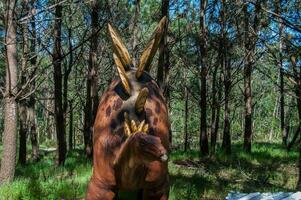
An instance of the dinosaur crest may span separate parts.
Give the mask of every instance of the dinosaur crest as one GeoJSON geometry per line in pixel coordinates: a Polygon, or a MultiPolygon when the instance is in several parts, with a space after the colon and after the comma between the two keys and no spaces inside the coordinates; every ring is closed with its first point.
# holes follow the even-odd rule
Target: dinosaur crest
{"type": "MultiPolygon", "coordinates": [[[[108,29],[112,43],[113,47],[113,56],[121,82],[123,92],[128,95],[127,101],[129,101],[135,111],[136,114],[139,114],[143,112],[146,101],[149,94],[149,91],[147,87],[141,87],[142,78],[144,71],[149,71],[150,69],[151,63],[159,46],[162,36],[164,27],[167,21],[167,17],[163,17],[159,23],[152,36],[142,53],[139,62],[137,66],[133,66],[132,60],[128,51],[126,47],[118,33],[116,29],[113,28],[111,24],[108,24],[108,29]]],[[[125,117],[124,127],[125,135],[129,136],[139,131],[148,132],[148,125],[143,121],[136,124],[135,120],[130,120],[128,114],[129,113],[124,113],[125,117]]]]}

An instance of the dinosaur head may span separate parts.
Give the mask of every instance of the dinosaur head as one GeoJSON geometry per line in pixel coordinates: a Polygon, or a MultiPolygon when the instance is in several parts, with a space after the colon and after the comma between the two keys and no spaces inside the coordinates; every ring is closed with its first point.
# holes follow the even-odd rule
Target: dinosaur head
{"type": "Polygon", "coordinates": [[[122,98],[123,102],[118,112],[123,115],[124,113],[124,134],[127,138],[126,141],[118,154],[117,158],[115,163],[119,163],[120,159],[123,160],[138,163],[148,163],[156,160],[165,162],[167,159],[166,150],[162,144],[160,138],[156,136],[148,134],[148,124],[144,121],[148,121],[143,114],[146,102],[149,97],[149,91],[146,82],[150,82],[150,77],[147,73],[150,69],[153,58],[159,46],[163,33],[164,28],[167,22],[167,18],[163,17],[159,23],[152,36],[141,55],[136,67],[134,66],[130,55],[117,30],[110,24],[108,24],[108,31],[112,42],[113,52],[113,56],[119,77],[120,77],[120,82],[117,87],[118,95],[122,98]]]}
{"type": "Polygon", "coordinates": [[[166,162],[168,158],[166,149],[163,146],[159,137],[148,135],[142,132],[139,132],[134,136],[137,141],[136,144],[137,145],[135,149],[136,150],[137,158],[142,162],[146,164],[153,161],[159,161],[166,162]]]}

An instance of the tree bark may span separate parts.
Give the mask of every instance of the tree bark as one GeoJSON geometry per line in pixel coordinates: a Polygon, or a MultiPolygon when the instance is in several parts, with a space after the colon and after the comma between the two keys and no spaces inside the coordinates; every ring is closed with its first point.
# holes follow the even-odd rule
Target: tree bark
{"type": "MultiPolygon", "coordinates": [[[[189,113],[188,107],[189,95],[187,87],[187,85],[185,85],[184,94],[184,105],[185,103],[184,110],[184,137],[185,135],[184,142],[184,149],[185,153],[187,151],[189,147],[188,134],[188,111],[189,113]]],[[[185,67],[184,76],[184,80],[188,79],[187,78],[187,70],[185,67]]]]}
{"type": "Polygon", "coordinates": [[[252,26],[253,30],[251,34],[249,30],[250,24],[249,20],[250,14],[248,11],[248,4],[244,4],[243,8],[244,16],[244,29],[245,33],[244,38],[245,55],[244,72],[244,99],[245,105],[244,122],[245,120],[244,127],[244,151],[251,153],[252,135],[252,87],[251,83],[252,77],[251,78],[254,61],[255,48],[260,22],[260,18],[259,13],[261,8],[260,1],[261,0],[257,0],[255,4],[254,22],[252,26]]]}
{"type": "Polygon", "coordinates": [[[3,149],[1,162],[0,177],[0,186],[5,182],[10,182],[14,179],[16,156],[16,143],[17,121],[17,106],[14,95],[16,94],[17,90],[17,61],[16,38],[16,24],[14,20],[14,9],[16,5],[16,0],[7,0],[6,5],[7,11],[6,9],[5,29],[5,41],[6,47],[5,51],[6,55],[6,93],[4,99],[4,122],[3,145],[3,149]]]}
{"type": "Polygon", "coordinates": [[[222,0],[222,6],[220,14],[220,19],[221,29],[222,35],[220,44],[222,45],[220,46],[221,52],[221,67],[223,68],[224,74],[224,94],[225,98],[224,111],[224,125],[223,134],[222,149],[226,152],[224,153],[230,154],[231,152],[231,147],[230,122],[230,110],[229,106],[230,102],[230,97],[231,77],[231,67],[228,59],[228,55],[227,51],[229,47],[227,40],[227,34],[225,28],[226,19],[225,12],[225,2],[226,1],[222,0]]]}
{"type": "MultiPolygon", "coordinates": [[[[19,132],[19,162],[22,166],[26,164],[26,157],[27,153],[26,142],[28,130],[27,121],[27,99],[21,99],[19,103],[19,121],[20,125],[19,132]]],[[[23,54],[21,66],[21,83],[22,87],[26,83],[27,79],[27,70],[29,49],[28,38],[28,20],[26,20],[22,25],[22,31],[23,47],[22,54],[23,54]]],[[[22,6],[25,14],[28,14],[29,10],[28,3],[26,2],[22,2],[22,6]]],[[[24,94],[27,91],[23,91],[24,94]]]]}
{"type": "MultiPolygon", "coordinates": [[[[39,146],[38,135],[36,129],[36,118],[35,105],[36,101],[35,96],[34,94],[31,94],[29,98],[28,109],[28,115],[29,113],[28,122],[28,126],[30,133],[31,142],[32,148],[32,157],[35,162],[39,160],[40,159],[39,150],[39,146]]],[[[32,35],[30,51],[30,63],[33,70],[35,70],[37,63],[36,43],[37,39],[35,18],[34,14],[31,19],[31,29],[32,35]]],[[[31,87],[32,91],[36,86],[35,85],[35,80],[33,80],[31,87]]],[[[34,9],[35,7],[35,0],[32,0],[31,4],[34,9]]]]}
{"type": "Polygon", "coordinates": [[[218,110],[219,103],[217,101],[217,97],[216,99],[217,93],[217,88],[216,83],[217,85],[217,81],[218,63],[214,68],[212,78],[212,107],[211,124],[211,128],[210,132],[211,136],[210,141],[210,155],[213,156],[215,155],[216,146],[217,134],[218,127],[217,125],[219,120],[219,116],[217,112],[218,110]]]}
{"type": "Polygon", "coordinates": [[[93,148],[92,140],[93,132],[93,126],[97,110],[98,102],[98,96],[97,91],[98,93],[97,74],[97,54],[98,40],[98,36],[97,32],[99,27],[98,17],[99,9],[99,3],[97,0],[93,0],[91,3],[92,10],[91,15],[91,24],[92,32],[93,36],[91,38],[90,45],[89,68],[87,82],[86,101],[85,110],[84,133],[84,138],[85,150],[87,157],[92,158],[93,148]]]}
{"type": "MultiPolygon", "coordinates": [[[[65,119],[66,121],[66,119],[68,108],[69,101],[68,100],[68,82],[69,76],[71,72],[73,64],[73,53],[72,48],[73,50],[72,39],[72,29],[70,28],[68,28],[68,39],[69,53],[70,51],[68,65],[66,63],[64,66],[64,84],[63,95],[64,99],[63,103],[63,107],[65,119]]],[[[69,131],[72,130],[72,122],[70,118],[69,121],[69,131]]],[[[71,115],[73,114],[71,110],[69,110],[70,115],[69,114],[69,118],[74,117],[72,116],[71,115]]],[[[70,139],[69,141],[69,148],[70,146],[70,139]]],[[[72,107],[70,106],[69,108],[71,109],[72,107]]],[[[70,132],[68,133],[70,134],[70,132]]],[[[68,136],[70,137],[70,135],[68,136]]],[[[71,14],[71,11],[70,12],[71,14]]],[[[71,145],[72,147],[72,144],[71,145]]]]}
{"type": "MultiPolygon", "coordinates": [[[[284,23],[283,25],[282,20],[280,17],[278,26],[279,34],[279,59],[278,63],[280,76],[280,127],[282,135],[282,142],[285,147],[287,144],[287,139],[288,135],[287,130],[285,124],[285,109],[284,104],[285,106],[284,93],[284,81],[283,62],[283,58],[282,54],[283,48],[283,33],[284,23]]],[[[281,15],[281,0],[277,0],[276,5],[276,13],[279,15],[281,15]]]]}
{"type": "Polygon", "coordinates": [[[66,149],[65,126],[65,122],[63,106],[62,81],[61,50],[61,37],[62,15],[62,7],[61,5],[57,5],[55,9],[55,17],[54,34],[55,42],[53,52],[54,79],[54,86],[55,90],[54,94],[55,100],[55,118],[56,132],[58,148],[57,151],[58,156],[57,159],[57,165],[63,165],[65,161],[66,155],[66,149]]]}
{"type": "MultiPolygon", "coordinates": [[[[297,85],[295,91],[297,99],[297,106],[299,121],[299,126],[297,131],[299,131],[299,136],[301,139],[301,130],[300,132],[301,126],[301,71],[299,71],[299,74],[297,80],[296,78],[297,85]]],[[[299,162],[298,160],[299,175],[297,185],[297,189],[300,190],[301,188],[301,144],[299,141],[299,162]]]]}
{"type": "Polygon", "coordinates": [[[70,101],[69,104],[69,110],[70,114],[69,121],[69,151],[73,149],[73,114],[72,101],[70,101]]]}
{"type": "Polygon", "coordinates": [[[202,156],[205,156],[209,154],[208,140],[207,131],[207,124],[206,120],[207,112],[207,101],[206,97],[207,91],[207,82],[206,80],[208,71],[207,60],[207,55],[208,39],[206,23],[206,15],[207,0],[202,0],[200,4],[200,26],[199,45],[200,53],[199,57],[200,63],[200,67],[201,69],[199,71],[200,75],[200,79],[199,83],[200,87],[200,107],[201,111],[200,122],[200,139],[199,143],[200,147],[200,152],[202,156]]]}
{"type": "MultiPolygon", "coordinates": [[[[164,29],[163,35],[159,46],[159,56],[157,72],[157,80],[159,87],[163,89],[164,92],[164,85],[166,77],[167,77],[166,70],[168,70],[169,66],[169,53],[167,45],[167,37],[168,27],[168,23],[166,23],[164,29]]],[[[162,0],[161,12],[162,16],[161,17],[167,16],[165,17],[169,18],[169,0],[162,0]]]]}
{"type": "Polygon", "coordinates": [[[231,139],[230,130],[231,126],[230,121],[230,110],[229,106],[230,96],[231,78],[231,74],[230,67],[226,61],[225,60],[227,58],[224,58],[224,72],[225,72],[224,89],[225,102],[224,107],[224,126],[223,137],[222,148],[227,154],[231,154],[231,139]]]}

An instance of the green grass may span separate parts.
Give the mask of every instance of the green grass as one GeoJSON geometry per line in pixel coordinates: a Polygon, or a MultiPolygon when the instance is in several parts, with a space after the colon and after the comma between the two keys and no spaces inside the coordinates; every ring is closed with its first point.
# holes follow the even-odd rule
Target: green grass
{"type": "Polygon", "coordinates": [[[16,171],[15,181],[11,184],[4,185],[0,190],[0,200],[13,200],[22,199],[26,200],[43,199],[56,200],[64,198],[65,199],[77,199],[78,197],[82,197],[85,192],[87,183],[91,175],[91,165],[88,160],[86,160],[82,152],[75,151],[69,154],[64,167],[54,167],[55,165],[53,155],[47,157],[36,163],[30,163],[25,167],[18,165],[16,171]]]}
{"type": "Polygon", "coordinates": [[[280,144],[257,143],[253,145],[253,153],[250,155],[243,152],[240,144],[233,145],[231,156],[227,156],[219,151],[214,159],[204,159],[199,161],[197,152],[192,151],[187,153],[180,152],[176,152],[171,155],[171,160],[169,167],[172,181],[171,188],[171,199],[224,199],[230,191],[249,192],[261,191],[259,192],[293,191],[296,184],[298,174],[296,165],[298,157],[298,153],[294,151],[287,153],[280,144]]]}
{"type": "MultiPolygon", "coordinates": [[[[215,158],[210,158],[199,160],[197,151],[182,152],[177,151],[170,154],[169,169],[171,178],[170,199],[174,200],[181,199],[224,199],[227,194],[231,191],[249,192],[260,191],[262,192],[267,191],[271,192],[282,191],[293,191],[295,187],[298,175],[297,172],[297,165],[298,153],[294,151],[287,153],[280,144],[257,143],[253,145],[253,153],[249,155],[241,151],[241,144],[234,144],[232,148],[233,152],[231,156],[227,156],[219,151],[215,158]]],[[[37,163],[30,163],[25,167],[17,166],[15,181],[11,184],[4,185],[0,190],[0,199],[6,200],[25,199],[23,200],[46,199],[52,200],[63,199],[83,199],[88,181],[91,175],[91,167],[90,163],[80,151],[75,151],[69,154],[64,167],[54,167],[54,155],[50,154],[37,163]]],[[[122,199],[132,199],[133,194],[127,193],[120,195],[122,199]]]]}

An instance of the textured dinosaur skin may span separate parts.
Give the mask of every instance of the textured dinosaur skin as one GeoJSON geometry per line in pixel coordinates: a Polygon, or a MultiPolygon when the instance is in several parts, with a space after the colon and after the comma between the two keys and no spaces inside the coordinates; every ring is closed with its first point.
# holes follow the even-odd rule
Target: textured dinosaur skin
{"type": "Polygon", "coordinates": [[[149,199],[154,200],[159,199],[163,200],[168,199],[169,187],[169,178],[166,160],[162,161],[161,156],[169,151],[169,132],[170,126],[168,118],[168,113],[165,101],[161,91],[155,81],[145,71],[138,81],[135,77],[136,69],[132,69],[126,72],[132,88],[132,92],[130,96],[124,92],[120,78],[115,78],[103,95],[100,101],[94,126],[93,145],[93,173],[89,183],[86,196],[86,200],[94,200],[98,199],[109,200],[114,199],[118,190],[140,190],[138,199],[149,199]],[[137,121],[145,121],[149,126],[148,133],[139,132],[128,138],[124,132],[124,113],[127,112],[130,119],[137,121]],[[134,109],[136,100],[140,90],[146,87],[149,91],[143,112],[137,114],[134,109]]]}

